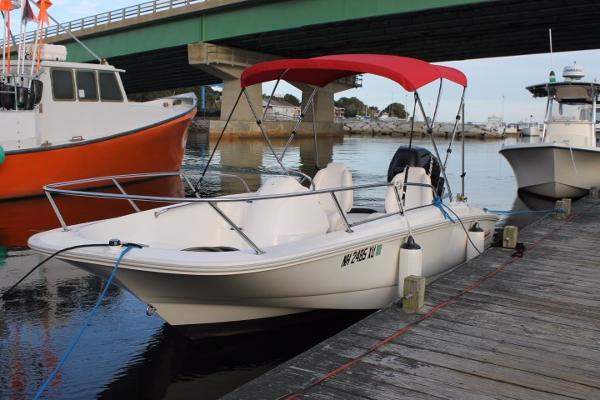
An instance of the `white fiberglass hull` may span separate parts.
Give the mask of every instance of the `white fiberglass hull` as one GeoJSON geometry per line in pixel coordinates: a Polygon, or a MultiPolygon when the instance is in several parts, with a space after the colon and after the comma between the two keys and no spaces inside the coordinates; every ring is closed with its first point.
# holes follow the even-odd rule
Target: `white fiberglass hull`
{"type": "Polygon", "coordinates": [[[555,143],[551,144],[520,144],[503,147],[500,152],[507,160],[513,169],[519,189],[541,196],[557,199],[564,198],[576,198],[584,196],[592,186],[600,186],[600,149],[593,147],[571,147],[565,144],[555,143]]]}
{"type": "MultiPolygon", "coordinates": [[[[258,255],[249,250],[220,253],[193,252],[170,249],[149,247],[131,250],[126,256],[116,276],[117,283],[131,292],[141,300],[153,306],[161,317],[171,325],[211,324],[273,317],[320,309],[374,309],[382,307],[398,297],[398,265],[400,245],[406,240],[408,233],[404,217],[394,216],[356,226],[353,233],[340,231],[266,248],[264,254],[258,255]]],[[[465,261],[467,241],[465,233],[459,222],[449,222],[435,206],[408,212],[415,239],[423,250],[423,276],[431,278],[465,261]]],[[[93,248],[70,252],[63,258],[88,272],[107,277],[121,249],[93,248]]],[[[84,224],[69,231],[55,230],[38,234],[29,239],[29,245],[37,251],[47,254],[68,246],[90,242],[77,234],[81,228],[89,231],[91,224],[84,224]]],[[[497,217],[472,208],[461,202],[451,205],[467,227],[477,221],[485,231],[487,245],[491,239],[497,217]]],[[[135,239],[117,231],[112,236],[135,242],[135,239]]]]}

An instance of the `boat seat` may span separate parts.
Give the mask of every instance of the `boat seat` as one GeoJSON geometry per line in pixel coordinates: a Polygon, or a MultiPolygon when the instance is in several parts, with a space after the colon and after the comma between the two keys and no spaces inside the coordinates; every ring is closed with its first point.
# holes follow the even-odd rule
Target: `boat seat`
{"type": "MultiPolygon", "coordinates": [[[[318,171],[313,180],[315,190],[318,190],[352,186],[352,177],[351,173],[344,164],[331,162],[325,168],[318,171]]],[[[345,228],[343,222],[342,218],[336,205],[330,193],[324,193],[316,196],[318,202],[326,213],[329,223],[329,231],[336,231],[345,228]]],[[[342,209],[346,213],[352,209],[353,203],[353,190],[336,192],[335,195],[342,209]]]]}
{"type": "MultiPolygon", "coordinates": [[[[407,185],[403,204],[405,209],[409,209],[426,205],[431,204],[433,200],[433,194],[430,187],[426,187],[407,185]]],[[[395,186],[402,197],[405,175],[405,169],[399,173],[395,175],[391,182],[394,185],[389,187],[385,199],[385,209],[386,213],[392,213],[400,211],[397,198],[394,192],[394,186],[395,186]]],[[[431,185],[431,179],[423,167],[408,167],[408,171],[407,182],[431,185]]]]}
{"type": "MultiPolygon", "coordinates": [[[[249,204],[242,226],[246,235],[256,244],[260,247],[276,245],[326,233],[329,227],[327,216],[319,204],[316,197],[311,195],[264,200],[256,200],[249,204]]],[[[285,176],[269,178],[256,192],[256,197],[276,194],[308,192],[308,188],[303,187],[294,177],[285,176]]]]}

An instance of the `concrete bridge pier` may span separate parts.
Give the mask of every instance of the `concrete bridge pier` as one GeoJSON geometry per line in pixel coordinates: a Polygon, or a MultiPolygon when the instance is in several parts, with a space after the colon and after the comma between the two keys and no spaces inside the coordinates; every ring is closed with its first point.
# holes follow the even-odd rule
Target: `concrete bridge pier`
{"type": "MultiPolygon", "coordinates": [[[[335,93],[341,92],[353,88],[358,87],[360,84],[356,77],[353,76],[348,78],[342,79],[331,83],[326,86],[319,89],[313,99],[315,115],[312,114],[313,107],[309,106],[304,118],[304,128],[302,131],[310,131],[312,134],[312,120],[316,122],[317,132],[321,134],[338,135],[344,135],[342,123],[335,123],[335,112],[334,97],[335,93]]],[[[302,110],[306,106],[315,87],[305,84],[291,82],[293,85],[302,91],[302,110]]]]}
{"type": "MultiPolygon", "coordinates": [[[[206,43],[188,44],[188,60],[191,65],[222,80],[223,84],[223,91],[221,97],[221,113],[219,121],[211,121],[210,128],[210,133],[220,133],[234,106],[241,89],[240,82],[241,75],[244,69],[253,64],[271,59],[272,57],[254,52],[206,43]]],[[[252,111],[245,95],[242,95],[230,121],[228,131],[235,134],[254,133],[258,131],[252,111]]],[[[257,84],[245,89],[256,113],[262,116],[262,84],[257,84]]]]}
{"type": "MultiPolygon", "coordinates": [[[[211,121],[209,130],[211,134],[220,134],[240,92],[240,78],[244,69],[257,63],[275,59],[273,56],[235,48],[207,43],[194,43],[188,45],[188,58],[189,64],[201,70],[222,80],[223,84],[223,92],[221,96],[221,110],[220,121],[211,121]]],[[[343,126],[334,122],[334,104],[333,97],[334,93],[354,87],[354,78],[343,81],[337,81],[321,89],[315,98],[315,109],[317,129],[321,135],[344,135],[343,126]]],[[[256,137],[261,136],[260,128],[256,124],[246,97],[243,95],[227,127],[226,134],[231,137],[256,137]]],[[[263,126],[270,136],[288,136],[291,132],[295,123],[291,121],[264,121],[263,126]]],[[[246,88],[255,111],[261,117],[263,112],[262,85],[258,84],[246,88]]],[[[312,110],[309,106],[309,110],[298,132],[303,135],[312,133],[312,110]]],[[[313,89],[310,85],[294,84],[303,91],[303,103],[305,105],[313,89]]]]}

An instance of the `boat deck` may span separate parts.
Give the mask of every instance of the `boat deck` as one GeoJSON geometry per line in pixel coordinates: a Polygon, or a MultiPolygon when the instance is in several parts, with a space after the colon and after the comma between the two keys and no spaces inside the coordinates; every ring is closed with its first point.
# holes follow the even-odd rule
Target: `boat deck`
{"type": "Polygon", "coordinates": [[[493,248],[427,287],[424,310],[417,314],[405,314],[397,304],[392,304],[229,394],[225,399],[272,399],[295,398],[318,399],[538,399],[600,399],[600,201],[582,200],[575,204],[573,217],[565,221],[546,218],[532,224],[522,230],[519,241],[525,242],[526,250],[522,258],[512,257],[513,250],[493,248]]]}

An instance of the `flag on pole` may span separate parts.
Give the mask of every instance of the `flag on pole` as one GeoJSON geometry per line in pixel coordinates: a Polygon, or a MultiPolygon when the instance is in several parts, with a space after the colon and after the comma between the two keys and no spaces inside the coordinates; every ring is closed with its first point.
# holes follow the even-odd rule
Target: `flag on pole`
{"type": "Polygon", "coordinates": [[[12,0],[0,0],[0,11],[6,12],[10,12],[13,8],[12,0]]]}
{"type": "MultiPolygon", "coordinates": [[[[52,2],[49,0],[39,0],[37,4],[38,8],[39,8],[38,19],[39,43],[41,47],[43,44],[43,29],[44,23],[49,24],[48,8],[52,6],[52,2]]],[[[40,70],[41,60],[41,50],[38,50],[37,53],[37,69],[40,70]]],[[[33,50],[37,50],[37,45],[34,45],[35,49],[33,50]]]]}
{"type": "Polygon", "coordinates": [[[4,13],[3,15],[5,24],[4,30],[3,45],[2,65],[2,69],[3,73],[10,73],[11,65],[11,58],[10,27],[10,12],[14,9],[12,0],[0,0],[0,11],[4,13]]]}
{"type": "Polygon", "coordinates": [[[37,18],[35,15],[30,3],[29,0],[24,0],[23,4],[23,8],[21,20],[21,24],[20,39],[18,53],[18,60],[17,73],[19,74],[24,73],[25,67],[25,35],[26,27],[29,22],[36,22],[37,18]]]}
{"type": "Polygon", "coordinates": [[[29,2],[29,0],[25,0],[23,10],[21,22],[22,24],[26,24],[30,22],[34,22],[38,20],[37,19],[29,2]]]}
{"type": "Polygon", "coordinates": [[[39,8],[39,10],[38,19],[41,24],[45,24],[44,23],[48,24],[49,20],[48,19],[48,14],[47,10],[53,5],[51,1],[49,0],[39,0],[37,4],[39,8]]]}

